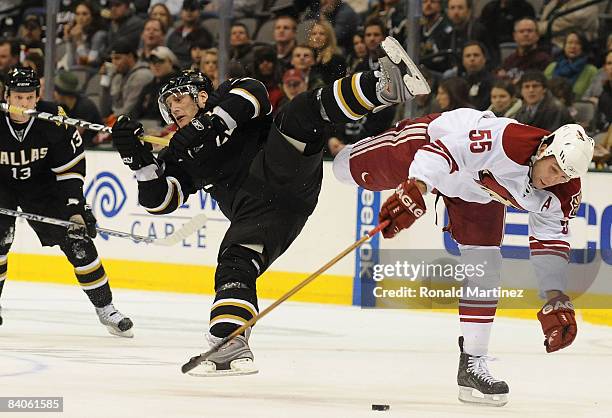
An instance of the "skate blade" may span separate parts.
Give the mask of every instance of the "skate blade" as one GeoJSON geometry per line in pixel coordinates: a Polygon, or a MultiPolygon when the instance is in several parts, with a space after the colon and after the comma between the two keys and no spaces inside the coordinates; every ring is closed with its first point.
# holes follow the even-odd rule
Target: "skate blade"
{"type": "Polygon", "coordinates": [[[121,337],[126,338],[133,338],[133,332],[131,328],[125,331],[121,331],[112,327],[113,326],[106,326],[107,329],[110,334],[121,337]]]}
{"type": "Polygon", "coordinates": [[[459,393],[458,397],[459,401],[464,403],[475,404],[486,406],[493,406],[500,407],[505,405],[508,401],[508,393],[502,394],[483,394],[475,388],[459,386],[459,393]]]}
{"type": "Polygon", "coordinates": [[[396,64],[404,63],[408,69],[410,73],[403,76],[403,80],[406,87],[412,96],[428,94],[432,91],[425,78],[416,65],[409,56],[398,41],[392,37],[387,37],[382,42],[381,46],[391,61],[396,64]]]}
{"type": "Polygon", "coordinates": [[[221,370],[217,370],[215,362],[207,361],[203,362],[199,366],[188,372],[189,375],[196,377],[212,377],[235,376],[257,374],[259,370],[258,370],[252,359],[244,358],[246,359],[239,359],[235,360],[230,363],[230,369],[221,370]]]}

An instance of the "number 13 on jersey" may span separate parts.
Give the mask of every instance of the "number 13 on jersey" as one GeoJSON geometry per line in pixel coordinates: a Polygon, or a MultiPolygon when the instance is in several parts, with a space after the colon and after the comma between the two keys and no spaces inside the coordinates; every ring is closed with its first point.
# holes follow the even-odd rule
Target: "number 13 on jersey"
{"type": "Polygon", "coordinates": [[[473,130],[469,132],[470,146],[470,151],[473,153],[480,153],[492,150],[491,131],[489,130],[473,130]]]}

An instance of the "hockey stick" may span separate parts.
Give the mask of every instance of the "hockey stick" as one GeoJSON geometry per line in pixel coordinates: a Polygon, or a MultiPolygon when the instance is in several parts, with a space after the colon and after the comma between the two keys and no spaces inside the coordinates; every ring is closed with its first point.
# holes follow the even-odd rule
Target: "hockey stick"
{"type": "Polygon", "coordinates": [[[299,291],[355,249],[389,225],[389,221],[387,220],[377,226],[357,241],[352,244],[320,268],[294,287],[265,309],[238,328],[233,332],[214,345],[206,352],[193,357],[186,363],[182,365],[181,370],[183,374],[187,373],[205,361],[212,354],[218,351],[224,345],[242,333],[274,309],[299,291]]]}
{"type": "MultiPolygon", "coordinates": [[[[6,103],[0,103],[0,111],[27,116],[46,121],[65,125],[77,128],[82,128],[98,132],[112,134],[112,128],[101,124],[96,124],[81,120],[68,117],[69,116],[56,115],[46,112],[38,111],[34,109],[26,109],[21,107],[10,105],[6,103]]],[[[169,146],[169,139],[149,135],[145,135],[139,138],[145,142],[165,146],[169,146]]]]}
{"type": "MultiPolygon", "coordinates": [[[[137,242],[143,242],[156,245],[165,246],[173,246],[205,225],[207,219],[206,215],[202,213],[197,215],[175,232],[163,238],[159,239],[104,228],[96,227],[97,231],[114,237],[131,239],[137,242]]],[[[64,227],[77,226],[83,226],[80,224],[51,217],[3,208],[0,208],[0,214],[27,219],[27,220],[45,223],[64,227]]]]}

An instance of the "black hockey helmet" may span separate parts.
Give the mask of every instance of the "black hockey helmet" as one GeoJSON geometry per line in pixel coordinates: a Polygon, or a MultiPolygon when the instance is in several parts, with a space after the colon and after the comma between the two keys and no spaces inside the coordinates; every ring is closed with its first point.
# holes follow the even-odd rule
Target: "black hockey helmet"
{"type": "Polygon", "coordinates": [[[23,92],[27,92],[36,91],[38,96],[40,89],[40,81],[35,71],[31,68],[17,67],[9,71],[5,87],[7,96],[10,91],[23,92]]]}
{"type": "Polygon", "coordinates": [[[172,78],[160,89],[158,99],[158,104],[160,112],[164,120],[169,124],[174,123],[174,120],[166,103],[167,98],[173,95],[179,95],[190,94],[196,104],[198,100],[197,96],[199,92],[204,91],[210,95],[213,90],[213,85],[211,80],[201,72],[197,70],[184,70],[176,76],[172,78]]]}

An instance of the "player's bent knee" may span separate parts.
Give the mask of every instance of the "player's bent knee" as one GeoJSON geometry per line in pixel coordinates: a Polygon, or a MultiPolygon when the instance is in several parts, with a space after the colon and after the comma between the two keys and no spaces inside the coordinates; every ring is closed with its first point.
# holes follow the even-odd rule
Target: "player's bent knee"
{"type": "Polygon", "coordinates": [[[86,265],[94,261],[99,256],[93,242],[89,237],[83,239],[67,238],[60,244],[60,248],[73,266],[81,266],[86,265]]]}
{"type": "Polygon", "coordinates": [[[320,114],[320,106],[318,102],[314,91],[310,91],[299,94],[281,109],[274,119],[275,125],[282,134],[306,144],[317,144],[322,143],[324,125],[324,121],[320,114]]]}

